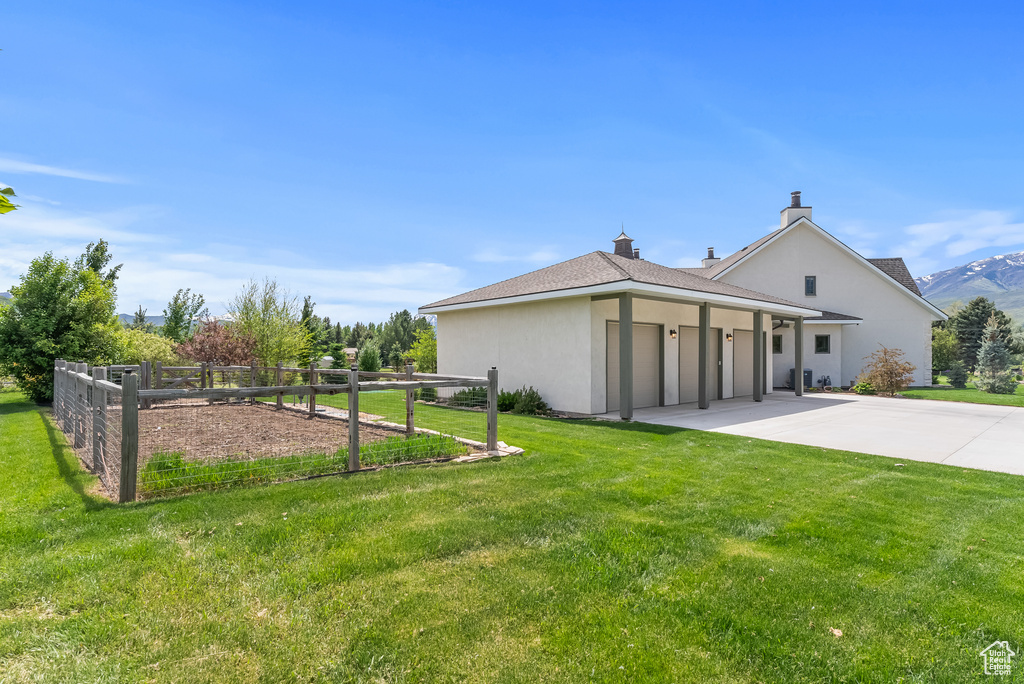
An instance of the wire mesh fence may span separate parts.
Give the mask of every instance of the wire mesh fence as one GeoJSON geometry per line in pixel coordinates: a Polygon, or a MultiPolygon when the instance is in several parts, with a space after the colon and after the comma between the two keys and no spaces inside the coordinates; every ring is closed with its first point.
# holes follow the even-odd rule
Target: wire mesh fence
{"type": "Polygon", "coordinates": [[[412,462],[433,462],[515,451],[497,441],[497,371],[492,369],[485,378],[414,373],[411,366],[403,373],[367,373],[354,370],[243,366],[162,367],[145,363],[132,367],[92,368],[58,361],[55,371],[54,416],[86,466],[100,476],[109,495],[120,501],[316,476],[412,462]],[[87,422],[104,426],[101,431],[86,426],[87,422]]]}

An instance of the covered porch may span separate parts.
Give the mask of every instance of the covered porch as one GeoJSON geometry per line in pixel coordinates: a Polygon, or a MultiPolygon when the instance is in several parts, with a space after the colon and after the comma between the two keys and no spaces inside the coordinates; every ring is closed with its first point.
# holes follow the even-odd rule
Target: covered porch
{"type": "MultiPolygon", "coordinates": [[[[760,403],[773,386],[771,334],[773,321],[786,320],[798,333],[796,339],[802,341],[804,318],[820,312],[793,305],[704,292],[650,292],[650,286],[592,296],[593,395],[592,412],[631,420],[638,408],[683,405],[707,410],[713,400],[740,398],[760,403]]],[[[793,350],[795,367],[803,368],[803,345],[798,343],[793,350]]],[[[796,390],[801,394],[802,384],[796,390]]]]}

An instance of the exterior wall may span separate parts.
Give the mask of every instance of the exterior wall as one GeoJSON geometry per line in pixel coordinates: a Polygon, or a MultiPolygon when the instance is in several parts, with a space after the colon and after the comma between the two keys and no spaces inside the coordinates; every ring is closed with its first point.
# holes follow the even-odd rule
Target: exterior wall
{"type": "MultiPolygon", "coordinates": [[[[841,380],[843,367],[842,354],[844,334],[853,326],[847,325],[819,324],[804,324],[803,354],[804,368],[812,371],[813,386],[818,387],[818,379],[822,376],[830,376],[834,385],[847,384],[849,380],[841,380]],[[814,353],[816,335],[830,335],[830,354],[818,354],[814,353]]],[[[794,329],[790,323],[789,327],[775,329],[772,334],[782,334],[782,354],[773,354],[775,359],[773,379],[774,386],[780,388],[788,386],[790,369],[794,368],[795,340],[794,329]]]]}
{"type": "MultiPolygon", "coordinates": [[[[842,332],[833,335],[833,346],[839,341],[841,368],[830,374],[834,384],[850,384],[865,366],[865,359],[881,345],[902,349],[908,361],[916,366],[914,385],[928,385],[931,381],[931,324],[935,316],[914,300],[916,295],[899,292],[902,286],[855,259],[812,228],[799,225],[723,276],[722,281],[784,298],[811,307],[856,316],[864,320],[858,324],[842,326],[842,332]],[[817,277],[817,296],[804,295],[804,276],[813,275],[817,277]]],[[[812,346],[804,347],[805,365],[815,371],[815,381],[822,373],[814,366],[813,333],[824,326],[804,325],[812,346]]]]}
{"type": "Polygon", "coordinates": [[[572,412],[591,413],[591,303],[589,298],[573,298],[439,313],[437,317],[438,371],[443,374],[482,376],[493,366],[498,367],[499,387],[507,391],[533,385],[552,408],[572,412]]]}
{"type": "MultiPolygon", "coordinates": [[[[640,299],[633,299],[633,319],[635,323],[659,324],[664,326],[664,405],[679,404],[679,355],[678,338],[672,339],[669,333],[680,326],[697,327],[699,307],[695,304],[673,303],[640,299]]],[[[590,374],[593,378],[589,413],[600,414],[607,412],[607,356],[607,321],[618,321],[618,301],[612,299],[591,302],[590,333],[590,374]]],[[[710,324],[711,328],[722,328],[723,335],[733,333],[734,329],[753,330],[753,313],[711,308],[710,324]]],[[[722,398],[731,398],[733,390],[732,345],[727,342],[723,344],[722,366],[722,398]]],[[[771,379],[773,361],[769,345],[766,366],[767,377],[771,379]]],[[[771,316],[765,313],[762,323],[764,330],[771,332],[771,316]]],[[[771,382],[765,391],[771,392],[771,382]]],[[[766,340],[770,346],[770,333],[766,340]]]]}

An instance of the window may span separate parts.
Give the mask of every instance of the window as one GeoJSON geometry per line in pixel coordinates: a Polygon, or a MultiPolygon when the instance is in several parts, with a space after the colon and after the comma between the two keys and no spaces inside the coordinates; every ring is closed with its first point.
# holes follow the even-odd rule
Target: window
{"type": "Polygon", "coordinates": [[[830,354],[830,335],[815,335],[815,354],[830,354]]]}
{"type": "Polygon", "coordinates": [[[805,296],[816,296],[816,276],[805,276],[805,296]]]}
{"type": "Polygon", "coordinates": [[[777,334],[772,336],[772,350],[773,354],[782,354],[782,335],[777,334]]]}

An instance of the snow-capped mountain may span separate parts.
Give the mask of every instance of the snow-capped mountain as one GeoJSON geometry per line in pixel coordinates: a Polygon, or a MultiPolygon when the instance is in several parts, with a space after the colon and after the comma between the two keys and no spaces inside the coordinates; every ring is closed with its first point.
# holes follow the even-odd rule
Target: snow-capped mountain
{"type": "Polygon", "coordinates": [[[958,300],[965,303],[978,296],[984,296],[994,301],[997,307],[1013,317],[1017,323],[1024,323],[1024,252],[995,256],[915,279],[924,297],[937,306],[944,307],[958,300]]]}

